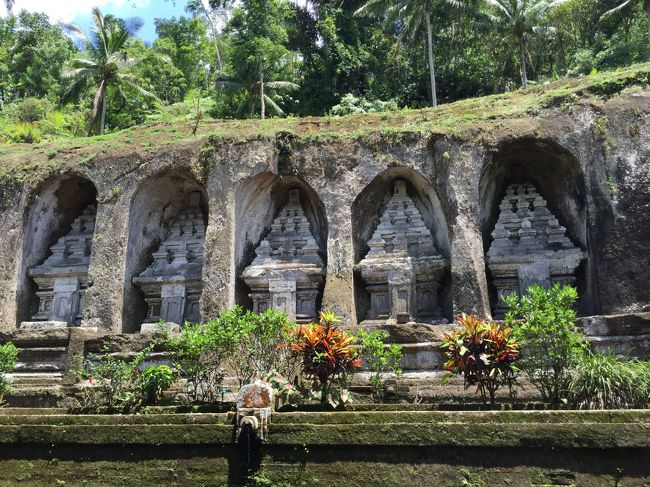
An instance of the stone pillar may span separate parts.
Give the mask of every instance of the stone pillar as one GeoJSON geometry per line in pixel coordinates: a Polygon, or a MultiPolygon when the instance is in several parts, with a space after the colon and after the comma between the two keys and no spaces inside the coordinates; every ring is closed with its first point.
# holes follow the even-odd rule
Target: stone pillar
{"type": "Polygon", "coordinates": [[[271,307],[278,310],[286,312],[290,320],[295,320],[296,316],[296,284],[295,280],[286,279],[269,279],[269,291],[271,307]]]}
{"type": "Polygon", "coordinates": [[[74,323],[79,312],[80,298],[80,288],[79,281],[76,277],[62,278],[55,278],[53,292],[53,299],[49,319],[52,321],[61,321],[69,323],[74,323]]]}
{"type": "Polygon", "coordinates": [[[170,322],[182,325],[184,321],[184,315],[186,300],[186,289],[185,285],[179,284],[164,284],[161,288],[161,319],[165,322],[170,322]]]}

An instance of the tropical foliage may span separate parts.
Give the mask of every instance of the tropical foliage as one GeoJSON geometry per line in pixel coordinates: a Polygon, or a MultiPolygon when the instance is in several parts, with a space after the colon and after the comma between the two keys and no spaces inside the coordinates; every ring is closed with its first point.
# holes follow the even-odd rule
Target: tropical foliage
{"type": "Polygon", "coordinates": [[[576,289],[571,286],[555,283],[550,290],[536,284],[529,287],[526,294],[522,296],[515,294],[503,297],[508,308],[505,317],[507,325],[514,328],[514,335],[522,343],[523,355],[520,366],[530,381],[540,392],[544,400],[558,405],[567,400],[569,385],[571,381],[571,371],[577,366],[586,350],[586,343],[583,337],[575,328],[576,313],[574,307],[578,295],[576,289]]]}
{"type": "Polygon", "coordinates": [[[11,391],[11,379],[6,375],[11,372],[12,372],[17,362],[18,356],[18,350],[13,343],[10,342],[0,345],[0,407],[3,402],[3,396],[11,391]]]}
{"type": "Polygon", "coordinates": [[[650,361],[631,360],[608,353],[587,352],[579,361],[569,384],[569,405],[581,409],[645,408],[650,404],[650,361]]]}
{"type": "Polygon", "coordinates": [[[387,373],[391,373],[397,376],[402,375],[401,364],[403,356],[402,346],[394,343],[389,345],[384,342],[388,337],[388,333],[381,331],[367,332],[361,328],[358,333],[358,338],[360,342],[360,356],[370,373],[370,378],[373,395],[373,399],[379,402],[383,401],[385,393],[384,388],[384,378],[387,373]]]}
{"type": "Polygon", "coordinates": [[[519,345],[512,334],[512,329],[496,323],[489,323],[475,315],[468,315],[462,314],[457,318],[456,323],[460,327],[445,335],[441,347],[445,352],[447,359],[443,367],[448,371],[447,378],[455,374],[463,376],[465,387],[476,386],[481,395],[484,402],[489,401],[494,405],[496,391],[503,386],[508,386],[511,390],[515,383],[515,377],[517,370],[515,363],[520,357],[519,345]]]}
{"type": "Polygon", "coordinates": [[[163,392],[170,388],[174,380],[174,376],[172,371],[167,365],[147,366],[145,364],[154,347],[149,345],[130,359],[124,359],[116,356],[106,349],[100,353],[90,355],[85,364],[84,369],[80,372],[84,381],[80,405],[83,410],[95,411],[99,408],[104,408],[110,411],[130,411],[139,410],[142,406],[156,404],[162,396],[163,392]]]}
{"type": "Polygon", "coordinates": [[[302,372],[306,378],[313,382],[314,395],[319,397],[322,405],[330,404],[334,406],[347,402],[348,398],[347,383],[347,375],[360,366],[362,362],[354,345],[355,341],[354,335],[337,327],[339,320],[333,312],[323,310],[320,314],[320,322],[301,326],[296,329],[291,338],[289,346],[300,362],[302,372]]]}

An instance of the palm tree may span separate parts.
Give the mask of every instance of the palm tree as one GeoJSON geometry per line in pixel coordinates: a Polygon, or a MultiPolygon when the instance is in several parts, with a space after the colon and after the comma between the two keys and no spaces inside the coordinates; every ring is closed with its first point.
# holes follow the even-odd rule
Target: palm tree
{"type": "Polygon", "coordinates": [[[12,10],[15,3],[15,0],[5,0],[5,4],[7,12],[9,16],[13,15],[13,11],[12,10]]]}
{"type": "Polygon", "coordinates": [[[521,76],[523,89],[527,89],[528,85],[526,58],[529,57],[527,49],[527,37],[536,30],[541,29],[538,25],[549,9],[566,1],[567,0],[485,0],[493,13],[488,13],[492,26],[510,36],[514,37],[518,45],[521,65],[521,76]]]}
{"type": "MultiPolygon", "coordinates": [[[[633,6],[635,2],[641,1],[644,10],[646,14],[647,19],[648,37],[648,41],[650,44],[650,0],[624,0],[621,4],[614,8],[606,12],[601,16],[601,20],[602,20],[614,14],[622,11],[629,7],[633,6]]],[[[632,11],[632,9],[629,10],[632,11]]]]}
{"type": "MultiPolygon", "coordinates": [[[[437,106],[437,98],[433,49],[433,35],[431,18],[435,0],[368,0],[368,2],[356,11],[354,15],[385,15],[385,21],[390,27],[399,21],[403,21],[404,30],[403,34],[412,39],[420,32],[423,19],[426,28],[428,61],[432,96],[432,106],[437,106]]],[[[446,5],[458,8],[463,4],[458,0],[438,0],[446,5]]]]}
{"type": "Polygon", "coordinates": [[[125,20],[105,18],[99,9],[95,7],[92,11],[94,26],[89,36],[81,28],[73,24],[66,25],[67,30],[84,43],[86,57],[77,58],[72,60],[69,65],[62,73],[62,77],[73,80],[64,93],[64,101],[76,98],[91,81],[96,84],[96,89],[91,116],[93,131],[97,130],[100,135],[104,133],[109,87],[115,87],[120,95],[126,98],[123,87],[128,86],[147,98],[157,99],[156,96],[143,88],[136,77],[129,73],[124,72],[125,68],[132,66],[137,63],[136,59],[130,58],[127,52],[127,48],[143,24],[141,19],[133,18],[125,20]]]}
{"type": "MultiPolygon", "coordinates": [[[[301,88],[298,84],[288,81],[265,81],[265,74],[268,69],[261,57],[258,57],[257,65],[259,70],[256,74],[252,73],[244,80],[229,79],[222,74],[222,79],[217,81],[217,88],[231,92],[243,90],[249,94],[247,102],[243,108],[253,115],[256,103],[259,103],[261,120],[266,118],[266,105],[270,106],[276,114],[282,116],[285,114],[274,98],[280,95],[290,93],[301,88]]],[[[290,51],[283,56],[280,61],[284,62],[296,54],[290,51]]]]}

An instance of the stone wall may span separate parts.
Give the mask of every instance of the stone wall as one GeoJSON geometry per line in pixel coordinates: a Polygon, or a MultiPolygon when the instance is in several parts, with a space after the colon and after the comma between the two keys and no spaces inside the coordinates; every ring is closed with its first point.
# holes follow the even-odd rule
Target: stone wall
{"type": "Polygon", "coordinates": [[[140,415],[67,415],[58,410],[0,410],[0,485],[92,485],[119,486],[152,485],[245,485],[246,476],[255,474],[261,485],[397,486],[406,485],[588,485],[592,486],[645,485],[650,481],[648,411],[595,411],[591,412],[531,411],[443,412],[413,407],[409,410],[323,413],[273,413],[265,442],[235,442],[233,414],[167,414],[162,410],[140,415]]]}
{"type": "Polygon", "coordinates": [[[353,269],[361,260],[396,180],[403,179],[441,255],[449,261],[449,271],[441,281],[440,300],[446,320],[463,311],[490,315],[497,298],[485,257],[498,216],[498,207],[509,184],[533,183],[575,247],[587,255],[576,274],[582,315],[609,314],[639,311],[650,301],[650,288],[645,281],[650,269],[650,93],[643,91],[612,98],[598,107],[577,105],[568,110],[552,108],[542,113],[495,124],[490,128],[454,135],[430,133],[372,133],[361,138],[303,139],[286,134],[243,141],[211,138],[190,143],[166,145],[148,153],[129,152],[128,146],[84,164],[72,161],[34,179],[1,178],[0,237],[0,328],[8,332],[33,315],[36,290],[26,271],[44,260],[50,247],[91,202],[97,206],[81,326],[111,333],[137,332],[145,318],[145,297],[131,281],[149,265],[191,192],[199,192],[206,222],[202,273],[201,318],[206,319],[237,303],[250,306],[249,289],[240,278],[292,189],[300,189],[303,207],[327,271],[320,303],[353,324],[362,319],[363,283],[353,269]]]}

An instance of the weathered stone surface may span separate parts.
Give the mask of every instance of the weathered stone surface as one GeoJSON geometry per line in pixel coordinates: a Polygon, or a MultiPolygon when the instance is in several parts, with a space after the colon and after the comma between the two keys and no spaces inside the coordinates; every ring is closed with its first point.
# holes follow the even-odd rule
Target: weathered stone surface
{"type": "Polygon", "coordinates": [[[144,271],[133,279],[134,284],[143,290],[148,307],[145,323],[152,324],[161,321],[182,324],[186,321],[198,322],[200,318],[199,304],[202,288],[203,249],[205,237],[204,217],[200,205],[200,194],[195,192],[190,194],[188,206],[171,223],[168,237],[152,255],[154,262],[144,271]]]}
{"type": "Polygon", "coordinates": [[[546,201],[531,183],[510,184],[502,201],[499,206],[500,211],[498,220],[492,233],[493,241],[487,253],[487,265],[494,279],[493,281],[499,297],[495,312],[496,318],[502,318],[506,307],[500,298],[513,292],[524,294],[530,285],[539,284],[548,288],[554,283],[574,284],[576,279],[574,274],[580,262],[586,258],[585,253],[574,245],[566,235],[566,230],[548,209],[546,201]]]}
{"type": "Polygon", "coordinates": [[[237,397],[237,409],[240,410],[253,409],[272,408],[274,405],[274,393],[273,388],[270,384],[261,382],[256,382],[254,383],[245,385],[240,388],[237,397]]]}
{"type": "Polygon", "coordinates": [[[438,298],[440,282],[449,263],[440,255],[435,247],[431,233],[425,224],[419,211],[407,193],[405,180],[394,181],[393,193],[368,244],[370,250],[356,267],[366,283],[366,288],[370,296],[370,307],[366,317],[371,320],[386,319],[399,323],[440,319],[442,315],[438,298]]]}
{"type": "Polygon", "coordinates": [[[252,263],[244,271],[241,277],[251,289],[250,297],[253,303],[253,311],[261,313],[270,308],[285,311],[290,319],[305,321],[314,320],[317,314],[316,306],[323,288],[325,271],[323,261],[319,254],[319,248],[310,229],[310,223],[304,213],[300,200],[300,191],[292,188],[289,192],[289,201],[272,223],[270,231],[255,250],[256,256],[252,263]]]}
{"type": "Polygon", "coordinates": [[[86,290],[88,286],[88,280],[87,276],[94,230],[96,207],[92,205],[84,210],[82,214],[73,221],[71,230],[57,241],[50,249],[51,255],[39,265],[29,269],[28,274],[37,283],[38,311],[32,317],[33,322],[24,322],[22,326],[35,328],[34,322],[43,322],[43,327],[49,324],[54,327],[59,326],[61,322],[69,324],[79,324],[81,320],[86,290]]]}

